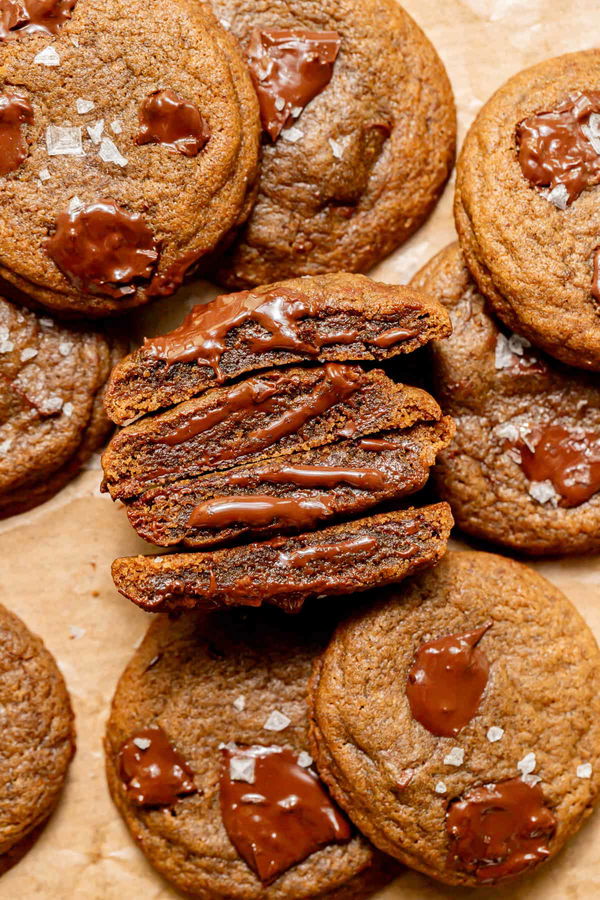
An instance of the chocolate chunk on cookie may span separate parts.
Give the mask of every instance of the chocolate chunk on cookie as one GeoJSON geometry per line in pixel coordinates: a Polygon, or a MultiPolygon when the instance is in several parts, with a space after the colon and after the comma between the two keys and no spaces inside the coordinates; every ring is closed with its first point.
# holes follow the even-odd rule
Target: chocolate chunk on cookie
{"type": "Polygon", "coordinates": [[[213,250],[226,232],[246,218],[255,188],[260,126],[256,95],[236,42],[218,24],[208,8],[191,0],[176,0],[161,7],[132,0],[124,7],[116,0],[83,0],[69,3],[11,3],[4,11],[0,105],[2,204],[0,211],[0,275],[16,298],[68,314],[102,315],[123,312],[154,297],[171,294],[205,254],[213,250]]]}
{"type": "Polygon", "coordinates": [[[596,209],[600,178],[600,51],[590,50],[550,59],[513,77],[485,104],[467,136],[458,166],[455,216],[463,253],[479,287],[504,323],[559,360],[582,369],[600,370],[600,294],[598,276],[598,226],[596,209]]]}
{"type": "Polygon", "coordinates": [[[213,0],[212,8],[241,43],[258,92],[264,133],[262,177],[258,199],[248,224],[215,264],[218,279],[231,287],[247,287],[298,275],[340,271],[366,271],[414,233],[435,205],[453,165],[456,127],[453,97],[445,69],[428,39],[403,9],[392,0],[326,0],[317,5],[307,0],[276,0],[261,8],[249,0],[213,0]]]}
{"type": "Polygon", "coordinates": [[[354,823],[380,848],[412,867],[449,884],[472,886],[491,884],[528,871],[556,854],[597,805],[600,783],[600,653],[590,630],[563,594],[535,572],[520,564],[488,553],[450,553],[438,566],[392,589],[342,622],[314,669],[311,689],[312,749],[321,776],[354,823]]]}
{"type": "MultiPolygon", "coordinates": [[[[265,603],[277,606],[291,613],[300,609],[305,600],[316,596],[344,594],[392,583],[433,564],[443,556],[452,524],[449,507],[442,503],[424,508],[395,511],[328,527],[319,531],[214,551],[116,559],[112,568],[113,579],[119,592],[146,610],[154,612],[197,607],[214,608],[239,605],[256,607],[265,603]]],[[[297,504],[293,511],[299,523],[309,511],[297,504]]]]}
{"type": "Polygon", "coordinates": [[[0,518],[24,511],[45,501],[75,476],[94,451],[101,447],[111,430],[111,425],[104,412],[102,400],[104,386],[112,365],[121,357],[125,343],[112,335],[61,325],[51,319],[17,307],[0,297],[0,518]]]}
{"type": "Polygon", "coordinates": [[[600,550],[600,389],[594,376],[569,369],[532,347],[526,339],[506,331],[487,309],[471,278],[457,244],[443,250],[415,276],[414,284],[445,304],[453,319],[453,336],[433,346],[433,373],[435,390],[444,409],[454,417],[457,426],[454,441],[441,454],[434,474],[442,497],[450,503],[458,526],[468,533],[529,554],[558,554],[592,552],[600,550]]]}
{"type": "Polygon", "coordinates": [[[382,502],[399,499],[424,487],[437,454],[450,443],[454,430],[451,418],[444,418],[440,422],[419,424],[408,429],[380,432],[368,437],[342,441],[319,448],[246,465],[148,490],[125,505],[129,521],[141,537],[158,546],[170,546],[180,543],[188,547],[208,547],[247,538],[257,539],[279,533],[290,533],[319,525],[328,521],[361,513],[382,502]]]}
{"type": "Polygon", "coordinates": [[[384,429],[409,427],[419,421],[439,420],[441,414],[437,403],[422,390],[394,383],[380,369],[366,372],[359,367],[336,363],[328,363],[317,368],[272,370],[226,387],[214,388],[196,399],[182,403],[163,413],[145,418],[121,430],[112,440],[103,456],[104,485],[114,499],[133,497],[150,488],[247,462],[280,456],[334,442],[344,437],[361,436],[384,429]]]}
{"type": "Polygon", "coordinates": [[[302,615],[292,621],[268,611],[257,611],[250,619],[239,611],[208,615],[191,613],[174,621],[162,616],[153,625],[121,678],[114,698],[105,741],[108,783],[114,801],[132,835],[152,864],[180,890],[215,900],[304,900],[325,896],[340,900],[360,900],[392,880],[398,867],[353,830],[319,780],[309,755],[306,689],[312,661],[326,641],[332,622],[329,614],[302,615]]]}
{"type": "Polygon", "coordinates": [[[0,742],[3,772],[0,789],[0,873],[18,861],[35,840],[39,831],[57,805],[75,747],[75,735],[72,709],[63,678],[54,660],[39,638],[31,634],[22,621],[16,616],[0,605],[0,699],[3,721],[0,742]]]}
{"type": "Polygon", "coordinates": [[[170,333],[146,340],[143,346],[122,361],[113,371],[105,399],[106,410],[114,422],[121,424],[140,415],[196,396],[212,386],[229,381],[248,372],[309,360],[328,361],[379,360],[411,352],[434,338],[442,338],[450,333],[449,317],[443,307],[426,295],[402,286],[385,285],[357,275],[338,273],[262,286],[253,291],[221,296],[210,302],[194,307],[180,326],[170,333]]]}

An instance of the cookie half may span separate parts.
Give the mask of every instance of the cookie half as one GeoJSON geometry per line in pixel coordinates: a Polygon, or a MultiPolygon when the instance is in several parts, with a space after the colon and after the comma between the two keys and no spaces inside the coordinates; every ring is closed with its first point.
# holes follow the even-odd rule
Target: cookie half
{"type": "Polygon", "coordinates": [[[124,354],[125,342],[114,335],[61,325],[51,318],[21,309],[0,297],[0,518],[22,512],[47,500],[75,476],[94,451],[101,447],[112,428],[103,408],[103,392],[111,367],[124,354]]]}
{"type": "Polygon", "coordinates": [[[86,0],[70,3],[67,16],[49,26],[18,23],[3,39],[0,116],[11,125],[4,132],[8,147],[20,147],[1,171],[3,201],[0,213],[0,275],[17,298],[68,314],[103,315],[123,312],[154,297],[171,294],[194,267],[249,210],[248,199],[257,174],[259,123],[256,95],[234,40],[222,30],[206,6],[189,0],[175,0],[163,7],[134,0],[124,7],[120,0],[86,0]]]}
{"type": "Polygon", "coordinates": [[[600,389],[594,376],[570,369],[532,347],[528,340],[503,328],[491,314],[469,273],[457,244],[443,250],[415,276],[414,284],[442,302],[452,315],[453,336],[432,346],[434,390],[445,410],[454,417],[457,432],[451,445],[441,453],[434,472],[439,492],[450,503],[457,525],[467,533],[528,554],[559,554],[593,552],[600,549],[600,389]]]}
{"type": "Polygon", "coordinates": [[[258,611],[251,617],[234,612],[208,615],[191,613],[174,621],[162,616],[152,626],[120,680],[113,703],[105,741],[108,783],[114,801],[137,843],[153,865],[180,889],[207,900],[300,900],[325,896],[340,900],[360,900],[394,877],[396,865],[353,831],[319,782],[308,754],[306,690],[312,660],[325,643],[330,625],[327,616],[295,619],[293,628],[282,616],[258,611]]]}
{"type": "Polygon", "coordinates": [[[332,595],[344,595],[392,583],[435,563],[444,555],[453,521],[446,503],[420,508],[383,513],[296,536],[274,538],[268,541],[213,551],[115,559],[112,568],[113,581],[121,594],[151,612],[199,607],[209,609],[230,606],[256,606],[272,604],[290,613],[297,612],[307,599],[332,595]]]}
{"type": "Polygon", "coordinates": [[[21,620],[0,605],[0,702],[4,721],[0,738],[0,750],[6,775],[0,782],[0,872],[4,871],[20,859],[34,841],[40,829],[57,805],[75,748],[75,735],[72,709],[63,678],[54,660],[39,638],[31,634],[21,620]]]}
{"type": "Polygon", "coordinates": [[[214,388],[199,397],[125,427],[114,437],[103,455],[104,485],[113,498],[131,498],[154,486],[165,485],[208,472],[230,468],[236,464],[287,455],[294,452],[328,444],[345,437],[360,436],[391,428],[406,428],[418,422],[437,420],[442,416],[437,403],[425,391],[393,382],[382,370],[365,371],[359,367],[341,363],[328,363],[320,367],[272,370],[225,387],[214,388]]]}
{"type": "Polygon", "coordinates": [[[323,780],[356,825],[380,848],[412,867],[449,884],[472,886],[491,884],[530,870],[555,855],[596,806],[600,784],[600,654],[594,638],[576,610],[556,588],[523,565],[488,553],[450,553],[440,564],[360,610],[339,626],[322,658],[315,665],[312,683],[312,751],[323,780]]]}
{"type": "Polygon", "coordinates": [[[600,50],[590,50],[550,59],[513,77],[486,103],[468,133],[458,165],[455,216],[462,249],[477,284],[505,324],[557,359],[579,368],[600,370],[600,285],[598,274],[600,215],[597,202],[600,179],[600,139],[595,129],[600,121],[600,50]]]}
{"type": "Polygon", "coordinates": [[[435,338],[442,338],[450,334],[450,322],[445,309],[426,295],[402,286],[380,284],[360,275],[337,274],[297,279],[262,286],[253,291],[221,296],[208,303],[195,306],[179,327],[170,333],[146,340],[143,346],[124,359],[112,373],[105,400],[107,412],[114,422],[121,424],[141,415],[195,397],[211,387],[231,381],[241,375],[263,369],[307,361],[378,361],[410,352],[435,338]]]}
{"type": "Polygon", "coordinates": [[[453,167],[456,128],[454,101],[446,72],[433,46],[406,12],[392,0],[327,0],[316,5],[306,0],[275,0],[262,9],[249,0],[213,0],[212,6],[221,21],[238,38],[247,57],[260,100],[264,133],[262,173],[258,199],[248,223],[216,267],[218,279],[229,286],[246,287],[300,275],[342,271],[366,271],[413,234],[434,206],[453,167]]]}

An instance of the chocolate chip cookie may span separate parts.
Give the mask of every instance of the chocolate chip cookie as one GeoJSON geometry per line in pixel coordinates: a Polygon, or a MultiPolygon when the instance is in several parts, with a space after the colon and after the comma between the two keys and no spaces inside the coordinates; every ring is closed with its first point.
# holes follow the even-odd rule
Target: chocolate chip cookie
{"type": "MultiPolygon", "coordinates": [[[[276,537],[267,541],[211,551],[122,558],[114,561],[111,573],[117,590],[133,602],[150,612],[191,608],[214,608],[271,604],[291,613],[297,612],[306,600],[317,596],[344,595],[395,582],[438,561],[444,554],[453,522],[448,504],[440,503],[418,509],[396,510],[288,537],[276,537]]],[[[308,517],[308,527],[313,524],[311,504],[293,501],[288,503],[287,513],[297,531],[301,529],[304,517],[308,517]]],[[[265,515],[260,505],[248,505],[243,518],[249,524],[265,515]]]]}
{"type": "Polygon", "coordinates": [[[207,304],[197,304],[175,331],[148,340],[114,369],[104,401],[109,415],[118,425],[145,413],[189,399],[212,386],[233,380],[240,375],[267,368],[305,361],[379,360],[411,352],[431,340],[450,334],[449,317],[443,306],[426,295],[402,286],[380,284],[360,275],[336,274],[295,279],[217,298],[207,304]]]}
{"type": "Polygon", "coordinates": [[[353,615],[337,629],[325,653],[315,666],[312,683],[312,750],[321,776],[342,808],[375,845],[412,867],[449,884],[472,886],[494,883],[528,871],[556,854],[597,804],[600,781],[600,654],[593,636],[575,609],[556,588],[525,566],[492,554],[451,552],[436,568],[416,577],[353,615]]]}
{"type": "Polygon", "coordinates": [[[260,125],[255,91],[235,41],[219,25],[205,5],[186,0],[157,5],[134,0],[87,0],[80,2],[55,1],[43,4],[5,3],[2,33],[2,84],[0,95],[0,142],[3,203],[0,212],[0,275],[14,296],[68,314],[102,315],[122,312],[155,297],[171,294],[204,255],[213,249],[227,231],[246,217],[257,173],[260,125]]]}
{"type": "Polygon", "coordinates": [[[108,783],[114,801],[134,838],[152,864],[181,890],[209,900],[299,900],[326,896],[336,900],[360,900],[394,877],[396,866],[352,829],[320,783],[309,754],[306,688],[312,660],[327,638],[331,617],[311,615],[290,621],[263,610],[250,617],[234,612],[208,615],[191,613],[174,621],[162,616],[152,626],[120,680],[113,703],[105,741],[108,783]]]}
{"type": "Polygon", "coordinates": [[[531,346],[528,340],[503,328],[488,310],[468,272],[457,244],[443,250],[415,276],[414,284],[445,304],[453,320],[453,335],[433,346],[433,373],[436,392],[444,409],[454,417],[457,428],[453,443],[441,453],[434,474],[442,497],[450,503],[457,523],[465,532],[529,554],[560,554],[600,551],[600,390],[595,377],[566,367],[531,346]]]}
{"type": "Polygon", "coordinates": [[[259,97],[264,135],[262,176],[258,200],[247,225],[215,265],[218,279],[229,286],[245,287],[304,274],[368,270],[415,231],[434,206],[451,171],[455,144],[455,112],[451,89],[443,65],[425,35],[401,7],[392,0],[325,0],[317,5],[307,0],[275,0],[262,8],[250,0],[213,0],[212,6],[224,25],[241,41],[259,97]]]}
{"type": "Polygon", "coordinates": [[[110,369],[123,353],[124,341],[108,334],[61,325],[50,318],[19,308],[0,298],[0,518],[24,511],[45,501],[75,476],[94,451],[103,444],[112,427],[103,410],[102,395],[110,369]]]}
{"type": "Polygon", "coordinates": [[[0,605],[0,704],[2,719],[0,750],[4,772],[0,789],[0,873],[4,871],[20,859],[30,846],[57,804],[75,747],[75,735],[72,710],[64,681],[52,657],[39,638],[31,634],[21,620],[0,605]]]}
{"type": "Polygon", "coordinates": [[[589,50],[548,60],[511,78],[483,107],[466,139],[457,170],[455,216],[463,253],[479,287],[504,323],[559,360],[583,369],[600,370],[600,279],[598,262],[600,218],[597,201],[600,178],[600,50],[589,50]]]}

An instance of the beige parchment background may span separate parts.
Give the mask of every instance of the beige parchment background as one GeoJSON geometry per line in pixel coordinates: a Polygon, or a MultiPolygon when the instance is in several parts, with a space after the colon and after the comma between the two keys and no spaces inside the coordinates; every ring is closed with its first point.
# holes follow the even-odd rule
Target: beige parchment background
{"type": "MultiPolygon", "coordinates": [[[[112,806],[105,787],[101,742],[108,706],[118,676],[148,625],[148,616],[117,595],[110,580],[109,565],[114,556],[144,551],[145,546],[132,532],[123,513],[99,492],[99,464],[98,460],[54,500],[29,513],[0,523],[0,598],[45,640],[67,678],[77,715],[78,751],[60,807],[31,853],[0,880],[0,900],[40,898],[90,900],[155,900],[180,896],[153,872],[132,842],[112,806]]],[[[431,38],[447,66],[457,99],[461,137],[485,99],[513,73],[546,57],[599,44],[600,20],[595,0],[408,0],[404,4],[431,38]]],[[[589,900],[600,897],[600,817],[598,813],[554,863],[530,879],[505,888],[471,892],[447,889],[409,871],[381,896],[381,900],[419,900],[487,896],[496,900],[589,900]]],[[[378,267],[374,275],[383,281],[402,282],[454,236],[451,214],[452,183],[431,220],[407,245],[378,267]]],[[[548,561],[536,566],[572,599],[600,638],[600,558],[548,561]]],[[[200,285],[150,312],[139,327],[147,333],[177,319],[193,297],[212,297],[206,285],[200,285]]]]}

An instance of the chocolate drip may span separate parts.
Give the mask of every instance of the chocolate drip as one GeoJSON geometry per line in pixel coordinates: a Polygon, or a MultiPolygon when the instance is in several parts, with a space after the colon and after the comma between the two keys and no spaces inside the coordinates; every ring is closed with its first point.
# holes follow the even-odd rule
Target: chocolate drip
{"type": "Polygon", "coordinates": [[[595,148],[600,145],[600,91],[589,91],[569,99],[551,111],[541,112],[520,122],[516,130],[519,162],[524,175],[533,185],[553,189],[560,185],[565,185],[565,203],[571,204],[585,189],[600,183],[600,156],[595,148]]]}
{"type": "Polygon", "coordinates": [[[359,440],[358,445],[359,449],[376,452],[381,452],[393,449],[399,449],[400,445],[389,440],[377,438],[364,438],[359,440]]]}
{"type": "MultiPolygon", "coordinates": [[[[307,396],[299,399],[293,407],[268,424],[251,431],[245,440],[245,453],[256,452],[269,446],[291,433],[297,432],[309,420],[321,414],[359,389],[361,385],[361,371],[341,364],[331,363],[324,366],[322,379],[307,396]]],[[[173,446],[184,442],[224,421],[232,413],[238,411],[269,411],[271,399],[278,389],[277,381],[259,384],[258,390],[255,382],[236,385],[229,391],[227,400],[221,408],[208,413],[200,413],[189,418],[187,422],[171,432],[156,438],[156,442],[173,446]]],[[[235,449],[217,452],[212,458],[215,462],[230,458],[235,455],[235,449]]]]}
{"type": "Polygon", "coordinates": [[[450,803],[446,820],[446,829],[450,837],[449,865],[462,868],[472,873],[481,883],[492,882],[515,875],[538,864],[549,855],[549,844],[555,832],[557,822],[539,785],[532,786],[516,778],[502,782],[486,784],[466,791],[461,799],[450,803]]]}
{"type": "Polygon", "coordinates": [[[350,826],[329,797],[320,781],[313,772],[298,765],[297,754],[285,748],[256,746],[248,748],[224,748],[220,782],[220,800],[223,823],[232,843],[240,855],[265,885],[270,884],[286,871],[328,844],[348,842],[352,835],[350,826]],[[243,780],[236,780],[236,764],[243,767],[243,780]]]}
{"type": "Polygon", "coordinates": [[[521,466],[528,480],[537,482],[549,480],[561,497],[560,505],[564,507],[576,507],[586,502],[600,490],[600,432],[585,432],[580,429],[569,430],[559,425],[552,425],[533,432],[528,439],[529,446],[520,444],[521,466]]]}
{"type": "Polygon", "coordinates": [[[330,544],[311,546],[287,553],[279,553],[279,563],[295,568],[302,568],[314,561],[335,561],[343,564],[345,559],[356,555],[369,554],[375,551],[378,546],[378,541],[374,538],[362,536],[330,544]]]}
{"type": "Polygon", "coordinates": [[[152,726],[138,731],[123,744],[119,753],[119,766],[120,776],[126,788],[128,798],[137,805],[166,806],[174,804],[181,796],[195,793],[194,774],[182,755],[174,748],[164,730],[158,726],[152,726]]]}
{"type": "Polygon", "coordinates": [[[327,502],[315,499],[288,499],[256,494],[217,498],[200,504],[191,513],[188,524],[193,527],[218,529],[235,525],[244,525],[258,527],[264,527],[276,520],[286,525],[290,525],[300,529],[312,526],[319,519],[325,517],[330,513],[330,507],[327,502]]]}
{"type": "Polygon", "coordinates": [[[21,35],[38,33],[49,34],[57,34],[66,22],[70,19],[77,0],[0,0],[0,41],[15,39],[21,35]]]}
{"type": "Polygon", "coordinates": [[[142,145],[152,143],[162,144],[170,150],[189,157],[195,157],[203,148],[211,136],[210,131],[197,106],[185,100],[172,90],[158,90],[148,95],[141,104],[139,114],[140,130],[135,140],[135,144],[142,145]]]}
{"type": "Polygon", "coordinates": [[[477,645],[491,625],[488,624],[470,632],[449,635],[420,645],[408,674],[406,692],[413,717],[434,735],[449,737],[454,736],[471,721],[477,711],[487,683],[489,672],[489,662],[484,652],[477,645]]]}
{"type": "Polygon", "coordinates": [[[258,96],[263,128],[275,142],[283,128],[292,118],[296,118],[305,106],[325,88],[331,79],[334,65],[341,45],[341,36],[336,32],[321,32],[281,30],[268,29],[252,33],[247,51],[249,70],[258,96]]]}
{"type": "Polygon", "coordinates": [[[19,95],[7,93],[0,95],[0,176],[4,176],[18,169],[28,155],[28,145],[23,132],[23,125],[33,123],[34,114],[33,107],[28,99],[19,95]]]}
{"type": "Polygon", "coordinates": [[[90,293],[107,295],[119,299],[136,293],[136,284],[150,278],[159,255],[158,248],[151,231],[139,214],[132,213],[110,200],[102,200],[76,210],[59,214],[56,220],[55,234],[47,241],[46,249],[49,256],[78,289],[90,293]]]}
{"type": "Polygon", "coordinates": [[[354,487],[366,490],[380,490],[384,488],[386,481],[384,473],[372,468],[353,468],[313,465],[283,465],[279,468],[269,471],[263,471],[255,474],[233,474],[227,477],[227,481],[231,484],[247,487],[255,481],[278,484],[293,484],[300,487],[313,488],[333,488],[340,484],[347,484],[354,487]]]}

